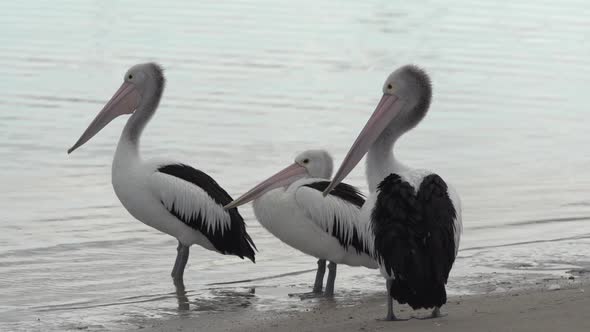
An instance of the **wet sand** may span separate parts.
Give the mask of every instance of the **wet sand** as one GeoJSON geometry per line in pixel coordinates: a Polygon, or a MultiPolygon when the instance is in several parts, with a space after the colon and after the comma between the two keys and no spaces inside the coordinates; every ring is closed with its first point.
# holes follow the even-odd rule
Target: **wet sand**
{"type": "Polygon", "coordinates": [[[590,283],[547,284],[535,289],[484,295],[451,297],[444,309],[445,317],[434,319],[418,319],[428,316],[428,311],[411,311],[407,306],[396,306],[396,313],[399,318],[410,319],[406,321],[388,322],[376,320],[385,314],[385,299],[376,297],[366,298],[354,306],[342,307],[326,301],[320,302],[317,307],[305,312],[296,312],[280,313],[248,311],[230,314],[225,313],[209,314],[194,318],[172,320],[152,323],[141,331],[292,331],[296,332],[311,331],[402,331],[406,332],[419,331],[553,331],[557,330],[572,331],[590,331],[590,283]]]}

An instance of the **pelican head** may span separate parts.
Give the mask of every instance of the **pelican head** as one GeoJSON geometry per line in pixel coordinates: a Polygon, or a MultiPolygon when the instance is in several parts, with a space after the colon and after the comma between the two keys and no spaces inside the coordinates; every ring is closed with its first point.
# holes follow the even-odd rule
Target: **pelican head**
{"type": "Polygon", "coordinates": [[[103,128],[115,118],[121,115],[130,114],[144,110],[154,110],[159,102],[164,86],[164,82],[163,69],[157,64],[153,63],[137,64],[132,67],[125,73],[122,84],[112,97],[98,114],[78,140],[68,151],[69,154],[85,143],[98,133],[103,128]]]}
{"type": "Polygon", "coordinates": [[[319,178],[330,179],[333,168],[333,160],[329,153],[324,150],[308,150],[296,156],[294,163],[270,177],[254,187],[237,199],[226,205],[224,208],[228,209],[240,206],[254,200],[269,191],[281,187],[285,187],[302,178],[319,178]]]}
{"type": "Polygon", "coordinates": [[[375,110],[353,144],[330,184],[323,193],[324,197],[349,174],[369,150],[372,145],[379,141],[384,142],[392,142],[404,133],[416,126],[424,117],[429,109],[432,93],[431,81],[427,73],[419,67],[412,65],[406,65],[396,70],[389,75],[383,86],[383,95],[375,110]]]}
{"type": "Polygon", "coordinates": [[[333,169],[333,161],[331,155],[327,151],[323,150],[308,150],[303,152],[296,156],[295,160],[295,164],[297,164],[304,168],[305,168],[308,177],[313,178],[319,178],[328,179],[331,177],[333,169]]]}

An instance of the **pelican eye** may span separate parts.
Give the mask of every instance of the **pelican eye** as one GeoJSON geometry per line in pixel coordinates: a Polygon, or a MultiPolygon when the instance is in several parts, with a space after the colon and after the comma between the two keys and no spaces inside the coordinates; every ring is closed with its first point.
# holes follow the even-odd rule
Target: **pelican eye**
{"type": "Polygon", "coordinates": [[[387,87],[390,91],[393,87],[392,84],[388,84],[387,87]]]}
{"type": "Polygon", "coordinates": [[[305,164],[308,164],[309,162],[309,158],[308,160],[307,158],[303,160],[304,165],[305,164]]]}
{"type": "Polygon", "coordinates": [[[128,77],[128,79],[131,79],[129,80],[133,79],[133,75],[131,74],[129,74],[128,77]]]}

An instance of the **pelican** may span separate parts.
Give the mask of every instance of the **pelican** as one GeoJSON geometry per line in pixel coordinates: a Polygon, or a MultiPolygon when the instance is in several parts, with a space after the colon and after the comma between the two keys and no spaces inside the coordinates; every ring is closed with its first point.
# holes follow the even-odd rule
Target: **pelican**
{"type": "Polygon", "coordinates": [[[370,194],[361,212],[361,222],[369,222],[374,238],[374,250],[387,286],[388,294],[388,311],[385,320],[396,320],[393,310],[392,298],[403,304],[407,303],[414,309],[433,308],[432,317],[441,316],[440,308],[447,300],[445,285],[457,254],[462,228],[460,199],[455,190],[438,175],[430,171],[409,168],[395,158],[393,148],[399,137],[413,128],[423,119],[429,109],[432,91],[430,78],[424,70],[412,65],[406,65],[392,72],[383,85],[383,95],[375,110],[349,151],[324,194],[326,195],[343,180],[367,153],[366,172],[370,194]]]}
{"type": "Polygon", "coordinates": [[[303,296],[333,296],[337,264],[344,264],[352,266],[362,266],[375,269],[379,266],[371,254],[371,242],[367,238],[366,226],[359,224],[360,207],[365,203],[364,196],[355,187],[342,183],[334,187],[326,198],[322,196],[322,191],[328,186],[333,167],[332,157],[325,150],[308,150],[298,155],[295,159],[294,163],[262,182],[225,207],[234,208],[252,201],[255,215],[264,228],[285,243],[296,249],[319,259],[313,291],[303,296]],[[329,272],[325,290],[322,295],[323,282],[326,266],[326,260],[330,262],[328,266],[329,272]]]}
{"type": "Polygon", "coordinates": [[[235,255],[241,258],[246,257],[255,262],[255,245],[246,231],[245,224],[237,209],[224,210],[223,206],[232,201],[231,196],[213,179],[205,173],[190,166],[171,160],[160,159],[144,161],[139,154],[139,142],[142,131],[154,114],[161,98],[165,83],[162,67],[154,63],[146,63],[133,66],[126,72],[122,85],[99,113],[79,139],[67,152],[72,152],[88,141],[117,116],[131,114],[122,133],[116,150],[112,167],[112,184],[115,192],[122,204],[132,216],[145,224],[174,237],[178,240],[177,257],[171,274],[175,282],[182,282],[190,246],[196,244],[210,250],[225,254],[235,255]]]}

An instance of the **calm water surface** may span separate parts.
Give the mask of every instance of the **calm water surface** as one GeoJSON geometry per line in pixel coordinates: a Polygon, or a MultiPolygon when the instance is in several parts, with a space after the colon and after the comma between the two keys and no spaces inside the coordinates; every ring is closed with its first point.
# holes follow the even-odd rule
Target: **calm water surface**
{"type": "MultiPolygon", "coordinates": [[[[132,219],[116,199],[110,183],[110,164],[124,119],[117,119],[89,143],[69,157],[66,152],[118,86],[126,69],[136,63],[154,60],[165,66],[168,83],[159,112],[147,129],[142,144],[144,156],[174,157],[207,172],[235,196],[290,162],[296,153],[309,148],[327,148],[339,163],[379,99],[382,83],[391,70],[410,61],[426,67],[433,77],[435,97],[432,110],[422,124],[398,143],[398,156],[411,166],[434,169],[455,185],[463,198],[465,234],[449,288],[452,293],[499,291],[544,278],[567,276],[566,271],[590,265],[590,174],[588,88],[590,84],[590,5],[586,0],[550,1],[520,0],[502,4],[492,1],[384,1],[304,0],[178,1],[171,3],[151,0],[123,1],[25,0],[0,3],[0,262],[0,330],[134,329],[145,321],[218,310],[297,310],[314,305],[286,295],[309,288],[316,261],[282,244],[258,225],[249,206],[241,209],[259,251],[256,265],[194,247],[186,276],[186,297],[178,297],[168,276],[175,256],[176,241],[132,219]],[[213,285],[247,279],[252,281],[213,285]]],[[[355,297],[382,291],[383,281],[375,271],[340,267],[337,285],[338,303],[353,303],[355,297]]],[[[362,166],[346,180],[366,190],[362,166]]]]}

